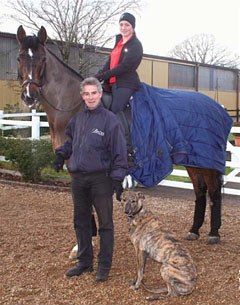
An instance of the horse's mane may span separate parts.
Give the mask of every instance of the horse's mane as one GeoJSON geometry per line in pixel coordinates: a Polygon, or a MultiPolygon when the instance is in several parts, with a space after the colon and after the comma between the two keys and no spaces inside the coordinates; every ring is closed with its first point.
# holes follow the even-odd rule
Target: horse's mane
{"type": "Polygon", "coordinates": [[[48,48],[46,48],[49,53],[53,56],[54,56],[54,58],[69,70],[75,74],[75,75],[79,77],[83,80],[84,78],[77,72],[75,70],[69,66],[64,62],[52,51],[48,48]]]}

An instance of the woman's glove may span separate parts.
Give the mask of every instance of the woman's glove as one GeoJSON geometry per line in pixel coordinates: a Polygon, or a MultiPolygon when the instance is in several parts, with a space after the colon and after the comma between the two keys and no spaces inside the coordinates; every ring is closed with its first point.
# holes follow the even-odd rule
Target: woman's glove
{"type": "Polygon", "coordinates": [[[97,74],[96,73],[94,77],[97,78],[101,83],[103,81],[102,74],[100,70],[97,74]]]}

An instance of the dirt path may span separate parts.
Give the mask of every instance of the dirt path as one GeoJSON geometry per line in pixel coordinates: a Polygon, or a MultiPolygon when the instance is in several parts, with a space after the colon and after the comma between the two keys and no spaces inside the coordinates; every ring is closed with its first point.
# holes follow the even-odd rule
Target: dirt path
{"type": "MultiPolygon", "coordinates": [[[[27,186],[19,186],[0,183],[0,277],[1,281],[0,290],[0,304],[5,305],[25,304],[38,305],[59,305],[128,304],[150,304],[144,299],[149,293],[145,292],[142,287],[137,291],[129,290],[129,282],[135,275],[135,257],[133,247],[128,238],[128,226],[126,218],[116,201],[114,207],[115,235],[115,250],[113,264],[109,281],[104,283],[95,283],[95,274],[86,274],[78,278],[67,279],[62,275],[73,263],[68,260],[69,252],[75,241],[72,223],[72,202],[70,192],[27,186]]],[[[221,231],[222,240],[221,244],[212,246],[206,245],[209,223],[208,214],[201,232],[201,238],[195,242],[189,242],[184,240],[185,235],[192,222],[194,197],[192,191],[161,187],[157,187],[153,189],[140,189],[145,193],[147,200],[147,205],[160,216],[166,228],[172,230],[190,251],[197,265],[198,277],[196,290],[189,296],[154,302],[160,304],[177,305],[181,304],[202,305],[238,305],[240,298],[240,236],[239,232],[240,224],[240,199],[236,196],[224,195],[223,214],[223,225],[221,231]]],[[[160,286],[161,280],[159,272],[159,264],[149,262],[145,275],[147,286],[156,287],[160,286]]],[[[95,249],[95,258],[98,251],[98,240],[95,249]]]]}

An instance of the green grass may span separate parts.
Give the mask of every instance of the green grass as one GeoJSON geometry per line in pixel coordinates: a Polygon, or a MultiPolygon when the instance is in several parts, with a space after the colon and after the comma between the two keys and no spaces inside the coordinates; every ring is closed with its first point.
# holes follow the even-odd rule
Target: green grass
{"type": "MultiPolygon", "coordinates": [[[[41,178],[43,181],[52,180],[59,180],[66,181],[66,182],[70,181],[70,176],[67,170],[63,169],[65,170],[58,172],[57,173],[54,169],[50,167],[45,167],[41,172],[41,178]]],[[[0,168],[8,170],[17,170],[15,165],[11,162],[7,161],[0,161],[0,168]]]]}
{"type": "MultiPolygon", "coordinates": [[[[165,178],[167,180],[171,180],[183,182],[191,182],[190,178],[188,177],[184,177],[172,175],[170,175],[165,178]]],[[[225,175],[228,175],[233,169],[229,167],[226,167],[225,170],[225,175]]],[[[174,166],[174,169],[183,170],[185,170],[185,167],[181,166],[174,166]]]]}
{"type": "Polygon", "coordinates": [[[65,180],[70,180],[70,176],[67,170],[64,169],[63,171],[56,172],[53,168],[49,167],[47,167],[43,169],[41,173],[41,176],[46,179],[52,179],[54,180],[59,179],[63,180],[67,179],[65,180]]]}
{"type": "Polygon", "coordinates": [[[16,170],[16,166],[12,163],[7,161],[0,161],[0,168],[6,169],[9,170],[16,170]]]}
{"type": "Polygon", "coordinates": [[[228,137],[228,141],[234,141],[235,138],[233,134],[230,133],[228,137]]]}
{"type": "MultiPolygon", "coordinates": [[[[59,180],[66,181],[66,182],[70,181],[70,176],[67,170],[65,168],[63,171],[57,172],[52,168],[51,167],[47,167],[42,170],[41,175],[43,181],[52,180],[59,180]]],[[[165,178],[167,180],[171,180],[185,182],[191,182],[190,178],[188,177],[183,177],[172,175],[170,175],[165,178]]],[[[10,170],[16,170],[16,167],[11,162],[1,161],[0,162],[0,168],[2,168],[10,170]]],[[[227,176],[233,169],[229,167],[226,167],[225,172],[227,176]]],[[[174,169],[185,170],[185,167],[181,166],[174,166],[174,169]]]]}
{"type": "MultiPolygon", "coordinates": [[[[185,182],[191,182],[190,178],[188,177],[183,177],[172,175],[170,175],[166,177],[165,180],[171,180],[185,182]]],[[[184,170],[185,170],[185,167],[183,166],[174,166],[173,169],[184,170]]]]}

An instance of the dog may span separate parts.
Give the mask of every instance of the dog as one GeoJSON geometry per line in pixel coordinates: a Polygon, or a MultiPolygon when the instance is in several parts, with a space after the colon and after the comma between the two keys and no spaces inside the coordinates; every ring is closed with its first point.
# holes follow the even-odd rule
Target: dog
{"type": "Polygon", "coordinates": [[[133,281],[131,288],[135,290],[139,288],[141,283],[147,291],[154,293],[155,294],[148,297],[147,300],[152,300],[163,299],[169,297],[173,297],[190,294],[195,289],[197,274],[195,265],[187,249],[168,232],[162,229],[160,219],[151,212],[151,211],[144,209],[143,202],[145,198],[143,192],[124,191],[122,195],[122,203],[125,213],[128,217],[130,225],[129,230],[130,238],[135,248],[137,263],[137,279],[133,281]],[[166,287],[155,289],[149,289],[143,282],[144,271],[146,262],[148,256],[157,262],[162,264],[160,271],[162,277],[166,284],[166,287]]]}

